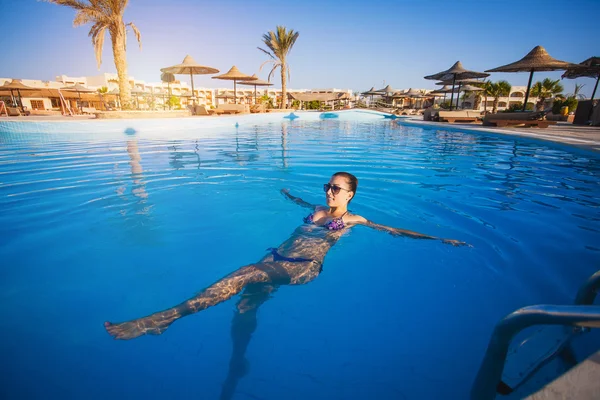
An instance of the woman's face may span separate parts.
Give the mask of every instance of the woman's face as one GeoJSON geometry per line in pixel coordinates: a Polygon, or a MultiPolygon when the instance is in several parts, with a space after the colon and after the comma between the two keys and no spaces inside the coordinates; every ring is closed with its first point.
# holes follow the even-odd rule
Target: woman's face
{"type": "Polygon", "coordinates": [[[345,177],[339,176],[333,176],[329,181],[329,187],[326,192],[326,199],[328,207],[345,207],[352,198],[354,194],[350,189],[350,187],[345,177]]]}

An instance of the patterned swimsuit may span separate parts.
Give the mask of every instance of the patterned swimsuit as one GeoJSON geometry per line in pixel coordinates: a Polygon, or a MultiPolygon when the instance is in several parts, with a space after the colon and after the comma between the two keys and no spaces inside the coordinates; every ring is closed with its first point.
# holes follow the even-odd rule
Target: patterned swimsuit
{"type": "MultiPolygon", "coordinates": [[[[345,212],[342,216],[335,218],[332,219],[322,226],[330,230],[340,230],[346,227],[343,221],[343,216],[345,216],[347,212],[345,212]]],[[[315,224],[314,219],[314,213],[311,214],[304,218],[304,222],[308,224],[315,224]]]]}

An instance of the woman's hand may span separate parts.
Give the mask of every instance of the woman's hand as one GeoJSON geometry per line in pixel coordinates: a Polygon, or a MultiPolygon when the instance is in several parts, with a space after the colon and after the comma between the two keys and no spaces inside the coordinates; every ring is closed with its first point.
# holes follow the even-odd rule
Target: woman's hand
{"type": "Polygon", "coordinates": [[[460,240],[448,239],[441,239],[442,243],[447,244],[449,244],[456,247],[462,246],[473,247],[473,246],[465,242],[459,241],[460,240]]]}
{"type": "Polygon", "coordinates": [[[282,194],[287,195],[288,195],[290,191],[288,190],[290,189],[284,188],[283,187],[280,191],[282,194]]]}

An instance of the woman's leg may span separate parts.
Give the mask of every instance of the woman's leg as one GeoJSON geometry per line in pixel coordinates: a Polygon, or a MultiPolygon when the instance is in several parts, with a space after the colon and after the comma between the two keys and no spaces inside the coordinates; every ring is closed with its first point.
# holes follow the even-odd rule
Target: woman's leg
{"type": "Polygon", "coordinates": [[[247,285],[257,283],[290,284],[290,275],[282,263],[274,262],[264,262],[246,266],[241,268],[210,286],[197,295],[174,307],[142,318],[116,324],[105,322],[105,329],[116,339],[132,339],[145,334],[160,335],[177,319],[197,312],[227,300],[238,293],[247,285]]]}
{"type": "Polygon", "coordinates": [[[245,376],[248,371],[248,363],[245,357],[246,350],[248,346],[253,333],[257,327],[257,313],[260,306],[270,298],[277,289],[278,285],[266,284],[257,284],[247,286],[243,293],[234,313],[231,329],[232,347],[232,353],[229,365],[228,374],[222,386],[220,400],[231,400],[235,392],[238,383],[241,378],[245,376]]]}

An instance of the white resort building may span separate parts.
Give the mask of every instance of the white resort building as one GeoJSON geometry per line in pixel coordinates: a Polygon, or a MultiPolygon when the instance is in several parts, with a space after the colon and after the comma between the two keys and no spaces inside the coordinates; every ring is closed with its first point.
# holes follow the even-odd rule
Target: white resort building
{"type": "MultiPolygon", "coordinates": [[[[55,81],[47,81],[27,79],[19,79],[20,83],[32,89],[20,90],[22,106],[36,114],[48,114],[64,112],[61,102],[62,96],[71,108],[82,110],[107,110],[119,108],[119,88],[117,74],[104,73],[96,76],[73,77],[64,75],[57,76],[55,81]],[[75,85],[80,85],[89,90],[81,91],[71,91],[65,88],[75,85]]],[[[160,110],[170,108],[186,108],[194,99],[197,104],[212,106],[234,102],[234,93],[233,88],[194,88],[194,94],[186,82],[176,81],[169,84],[163,82],[149,83],[129,76],[129,81],[134,108],[142,110],[160,110]]],[[[257,87],[256,92],[253,86],[238,86],[236,93],[237,103],[246,104],[254,104],[256,98],[267,96],[275,103],[281,100],[281,89],[257,87]]],[[[352,94],[350,89],[287,89],[288,94],[295,93],[329,93],[340,92],[352,94]]],[[[0,98],[7,104],[17,104],[17,91],[13,97],[7,92],[0,92],[0,98]]],[[[0,86],[13,80],[9,78],[0,78],[0,86]]]]}

